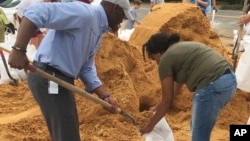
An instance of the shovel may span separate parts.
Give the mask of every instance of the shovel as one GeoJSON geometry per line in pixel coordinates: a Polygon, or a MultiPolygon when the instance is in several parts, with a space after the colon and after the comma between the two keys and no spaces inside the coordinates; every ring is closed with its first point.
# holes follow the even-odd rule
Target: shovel
{"type": "Polygon", "coordinates": [[[13,82],[10,82],[11,85],[16,86],[18,85],[18,80],[14,79],[11,75],[9,70],[8,67],[4,54],[2,50],[0,50],[0,53],[4,66],[8,76],[12,81],[13,82]]]}
{"type": "MultiPolygon", "coordinates": [[[[28,66],[28,70],[29,70],[38,74],[43,77],[47,79],[55,82],[69,90],[73,92],[77,93],[94,102],[101,105],[106,108],[108,108],[112,106],[107,102],[98,98],[87,92],[71,84],[56,77],[30,64],[28,66]]],[[[128,113],[123,110],[119,108],[117,108],[118,113],[122,115],[123,116],[127,117],[131,120],[133,124],[136,124],[136,121],[134,117],[128,113]]],[[[0,46],[0,50],[1,49],[5,51],[10,53],[11,50],[8,48],[0,46]]],[[[30,62],[32,62],[31,60],[30,62]]]]}
{"type": "MultiPolygon", "coordinates": [[[[240,43],[243,38],[243,26],[244,25],[240,26],[237,39],[235,45],[233,49],[232,55],[233,63],[233,67],[234,71],[236,70],[237,60],[238,60],[238,56],[240,45],[240,43]]],[[[243,13],[244,16],[246,13],[246,8],[248,1],[249,0],[244,0],[243,13]]]]}
{"type": "Polygon", "coordinates": [[[215,15],[216,10],[212,10],[212,14],[210,22],[210,23],[213,28],[215,15]]]}

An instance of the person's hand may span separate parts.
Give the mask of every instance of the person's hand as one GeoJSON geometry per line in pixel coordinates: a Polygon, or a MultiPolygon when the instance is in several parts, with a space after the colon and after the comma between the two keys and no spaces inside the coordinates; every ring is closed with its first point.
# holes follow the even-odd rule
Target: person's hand
{"type": "Polygon", "coordinates": [[[204,2],[202,0],[198,0],[195,2],[199,3],[204,2]]]}
{"type": "Polygon", "coordinates": [[[216,6],[213,6],[213,11],[214,9],[216,13],[218,10],[216,6]]]}
{"type": "Polygon", "coordinates": [[[239,20],[238,25],[241,26],[248,23],[250,20],[250,15],[243,15],[239,17],[239,20]]]}
{"type": "Polygon", "coordinates": [[[20,51],[13,49],[11,50],[13,51],[11,51],[9,56],[8,63],[9,64],[11,68],[16,68],[20,70],[22,69],[26,69],[29,63],[29,61],[27,57],[25,52],[20,51]]]}
{"type": "Polygon", "coordinates": [[[109,112],[113,113],[117,113],[121,112],[119,111],[115,101],[114,101],[110,95],[106,95],[108,96],[104,96],[102,99],[107,102],[112,106],[108,108],[106,108],[109,112]]]}
{"type": "Polygon", "coordinates": [[[140,129],[140,132],[141,136],[146,133],[148,133],[152,131],[154,127],[155,126],[151,126],[148,124],[146,125],[140,129]]]}

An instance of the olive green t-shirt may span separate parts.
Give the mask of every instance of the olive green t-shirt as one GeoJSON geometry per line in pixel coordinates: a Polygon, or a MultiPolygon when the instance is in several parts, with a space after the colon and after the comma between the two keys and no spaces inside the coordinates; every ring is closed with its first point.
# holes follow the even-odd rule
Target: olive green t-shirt
{"type": "Polygon", "coordinates": [[[222,75],[225,71],[230,65],[228,61],[219,53],[213,49],[201,43],[195,42],[179,42],[170,46],[166,52],[161,56],[159,66],[159,75],[161,80],[162,80],[169,76],[173,76],[173,79],[177,82],[186,84],[189,90],[193,91],[198,88],[202,88],[222,75]]]}

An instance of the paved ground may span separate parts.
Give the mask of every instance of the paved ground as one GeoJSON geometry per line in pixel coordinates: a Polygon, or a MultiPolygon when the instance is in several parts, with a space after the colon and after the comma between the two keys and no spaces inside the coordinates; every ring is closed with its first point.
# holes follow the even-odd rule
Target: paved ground
{"type": "MultiPolygon", "coordinates": [[[[215,32],[217,32],[217,34],[223,37],[233,38],[233,30],[235,29],[239,29],[239,27],[237,24],[239,16],[242,14],[242,11],[228,10],[218,10],[215,15],[214,23],[213,27],[215,32]]],[[[138,17],[140,20],[144,18],[143,17],[147,15],[149,11],[149,7],[150,7],[149,3],[143,3],[138,11],[138,17]]]]}
{"type": "Polygon", "coordinates": [[[234,29],[238,30],[239,29],[239,25],[238,27],[237,23],[240,16],[241,14],[242,16],[242,11],[226,10],[220,10],[216,13],[214,25],[213,27],[216,32],[221,36],[233,38],[233,31],[234,29]]]}

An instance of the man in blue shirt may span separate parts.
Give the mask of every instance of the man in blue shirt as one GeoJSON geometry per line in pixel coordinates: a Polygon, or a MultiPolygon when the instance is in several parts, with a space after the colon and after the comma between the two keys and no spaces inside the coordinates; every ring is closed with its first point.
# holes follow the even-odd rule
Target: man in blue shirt
{"type": "MultiPolygon", "coordinates": [[[[92,93],[96,93],[99,97],[113,105],[108,110],[113,113],[115,113],[117,108],[114,101],[104,89],[100,80],[97,75],[95,64],[95,56],[100,46],[100,42],[103,34],[109,31],[116,32],[123,19],[128,19],[132,20],[133,18],[129,12],[130,4],[128,0],[103,0],[100,4],[92,5],[78,1],[63,3],[41,3],[28,7],[24,12],[22,21],[19,27],[17,37],[9,57],[9,65],[14,68],[21,69],[26,68],[29,62],[26,55],[26,48],[32,34],[39,28],[45,28],[50,29],[42,41],[35,55],[33,65],[69,83],[73,84],[75,79],[80,78],[84,83],[86,91],[92,93]]],[[[71,91],[59,86],[52,81],[45,79],[33,72],[28,72],[28,85],[35,99],[39,105],[53,141],[80,141],[78,118],[74,96],[71,91]]]]}

